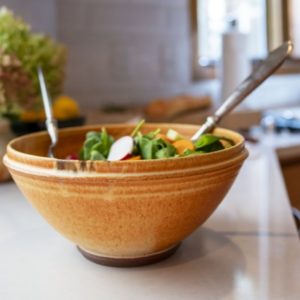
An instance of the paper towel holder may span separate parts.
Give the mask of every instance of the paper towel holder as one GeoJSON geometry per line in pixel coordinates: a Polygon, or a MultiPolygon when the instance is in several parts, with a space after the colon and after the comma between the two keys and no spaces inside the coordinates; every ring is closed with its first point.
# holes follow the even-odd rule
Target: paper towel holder
{"type": "Polygon", "coordinates": [[[290,54],[293,49],[293,44],[290,40],[285,42],[280,46],[271,52],[269,54],[267,58],[261,62],[249,76],[240,84],[237,87],[234,91],[224,102],[217,110],[212,116],[207,117],[205,122],[196,133],[192,136],[191,140],[195,141],[203,134],[210,131],[220,122],[222,118],[230,112],[239,104],[254,90],[264,81],[272,74],[276,71],[290,54]]]}

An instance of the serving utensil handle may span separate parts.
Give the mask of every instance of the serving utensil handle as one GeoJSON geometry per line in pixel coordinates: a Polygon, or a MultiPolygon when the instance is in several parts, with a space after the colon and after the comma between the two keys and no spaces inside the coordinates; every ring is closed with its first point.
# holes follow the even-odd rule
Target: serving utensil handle
{"type": "Polygon", "coordinates": [[[38,67],[38,77],[41,91],[44,108],[46,117],[45,125],[49,135],[50,136],[51,144],[49,147],[48,156],[50,157],[54,157],[53,153],[53,149],[57,143],[58,141],[57,121],[54,118],[52,113],[51,102],[48,92],[43,72],[41,67],[38,67]]]}
{"type": "Polygon", "coordinates": [[[279,47],[270,53],[266,59],[259,64],[259,65],[234,91],[217,110],[213,115],[208,117],[206,121],[194,135],[191,139],[192,141],[196,141],[201,135],[212,130],[221,119],[231,111],[239,104],[254,90],[273,73],[277,69],[280,67],[280,66],[292,51],[293,45],[291,41],[287,41],[279,47]]]}

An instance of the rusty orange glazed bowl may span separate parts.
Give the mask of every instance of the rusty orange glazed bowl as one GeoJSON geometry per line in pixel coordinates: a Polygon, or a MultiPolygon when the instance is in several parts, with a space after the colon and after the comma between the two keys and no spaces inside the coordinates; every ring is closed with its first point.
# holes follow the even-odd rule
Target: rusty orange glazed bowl
{"type": "MultiPolygon", "coordinates": [[[[220,203],[233,183],[248,153],[244,146],[244,140],[242,136],[232,131],[219,128],[213,132],[231,139],[236,143],[232,147],[216,152],[185,157],[156,160],[124,161],[112,162],[68,160],[64,159],[68,154],[78,152],[88,131],[99,130],[103,126],[116,138],[130,133],[134,129],[133,125],[116,124],[78,127],[59,130],[59,142],[56,148],[55,158],[46,157],[50,141],[46,131],[23,136],[13,140],[9,143],[4,161],[17,185],[34,208],[62,235],[76,244],[84,256],[98,263],[119,266],[130,266],[151,263],[164,258],[173,253],[181,241],[193,232],[210,216],[220,203]]],[[[171,128],[186,136],[192,136],[199,126],[174,124],[147,124],[142,127],[144,132],[160,128],[163,133],[171,128]]]]}

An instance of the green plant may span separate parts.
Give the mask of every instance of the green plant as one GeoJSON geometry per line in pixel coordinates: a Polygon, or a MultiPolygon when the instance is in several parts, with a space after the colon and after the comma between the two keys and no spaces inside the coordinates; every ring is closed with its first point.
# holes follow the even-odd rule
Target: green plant
{"type": "Polygon", "coordinates": [[[101,132],[96,132],[92,131],[87,133],[86,135],[86,139],[82,148],[80,152],[80,159],[85,160],[106,160],[109,153],[110,148],[114,141],[113,137],[107,133],[105,127],[104,129],[103,127],[101,132]]]}
{"type": "Polygon", "coordinates": [[[65,48],[49,37],[42,34],[37,34],[32,32],[29,25],[3,6],[0,10],[0,115],[11,117],[16,116],[23,110],[34,109],[38,109],[41,104],[39,85],[37,77],[37,66],[42,67],[51,97],[56,97],[61,93],[63,85],[65,60],[65,48]]]}

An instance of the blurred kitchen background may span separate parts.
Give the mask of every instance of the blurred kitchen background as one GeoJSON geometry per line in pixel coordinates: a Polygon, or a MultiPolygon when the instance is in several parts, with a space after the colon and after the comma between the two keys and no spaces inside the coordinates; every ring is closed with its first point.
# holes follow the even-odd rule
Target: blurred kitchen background
{"type": "MultiPolygon", "coordinates": [[[[3,4],[25,19],[32,27],[33,31],[47,33],[66,45],[68,49],[68,58],[65,91],[75,97],[81,105],[96,106],[107,104],[145,104],[156,97],[168,97],[182,93],[191,93],[197,95],[210,95],[215,102],[220,100],[220,82],[218,74],[218,64],[222,57],[222,33],[228,30],[228,24],[233,20],[237,21],[237,30],[247,35],[249,64],[253,65],[266,56],[267,52],[292,36],[295,46],[293,56],[280,71],[285,75],[274,76],[244,102],[246,107],[254,109],[277,107],[300,104],[300,63],[297,59],[300,55],[300,22],[296,15],[300,8],[298,0],[247,0],[243,1],[233,0],[175,0],[171,1],[149,0],[3,0],[3,4]]],[[[234,66],[234,56],[231,62],[234,66]]]]}

